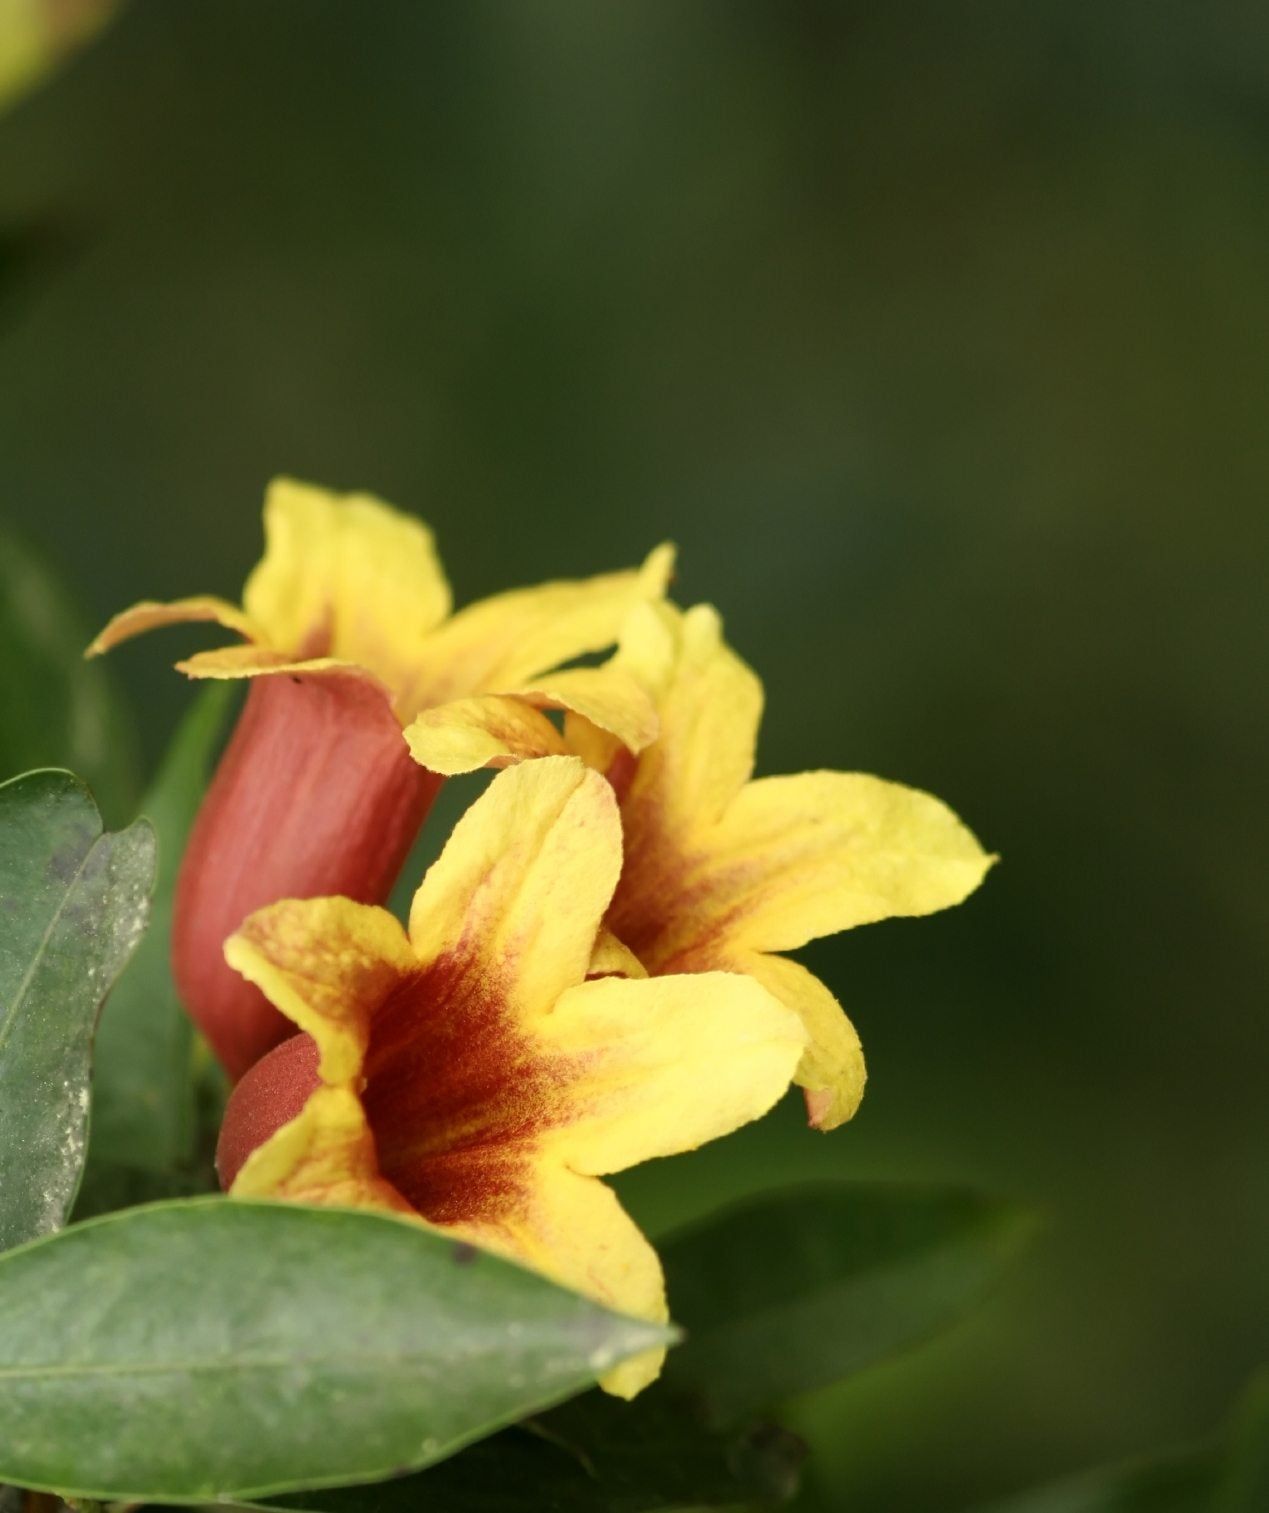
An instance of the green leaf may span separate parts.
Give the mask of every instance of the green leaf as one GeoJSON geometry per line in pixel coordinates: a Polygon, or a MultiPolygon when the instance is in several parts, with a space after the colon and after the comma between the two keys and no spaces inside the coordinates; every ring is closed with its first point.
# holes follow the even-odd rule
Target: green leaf
{"type": "Polygon", "coordinates": [[[674,1338],[667,1328],[618,1316],[527,1271],[443,1238],[415,1223],[369,1212],[204,1198],[115,1213],[0,1257],[0,1480],[89,1498],[183,1502],[229,1497],[246,1499],[303,1488],[374,1479],[441,1460],[464,1444],[581,1390],[615,1362],[674,1338]]]}
{"type": "Polygon", "coordinates": [[[992,1505],[981,1513],[1213,1513],[1211,1500],[1216,1473],[1217,1456],[1213,1451],[1193,1451],[1149,1463],[1141,1463],[1087,1474],[992,1505]]]}
{"type": "Polygon", "coordinates": [[[0,685],[5,689],[6,717],[0,725],[0,776],[47,766],[66,767],[82,775],[108,817],[117,821],[134,813],[137,762],[134,729],[119,702],[108,668],[100,661],[85,662],[83,654],[89,635],[65,590],[38,556],[6,530],[0,529],[0,685]]]}
{"type": "Polygon", "coordinates": [[[66,1217],[79,1184],[87,1138],[91,1042],[99,1006],[140,938],[146,922],[155,864],[155,836],[144,820],[117,834],[103,834],[100,816],[87,789],[68,772],[39,771],[0,784],[0,1249],[58,1229],[66,1217]]]}
{"type": "Polygon", "coordinates": [[[296,1494],[267,1504],[294,1513],[505,1513],[548,1510],[552,1513],[686,1513],[690,1510],[738,1510],[785,1501],[795,1490],[805,1447],[793,1434],[765,1423],[725,1435],[711,1433],[671,1395],[653,1387],[630,1405],[592,1392],[534,1421],[512,1428],[421,1474],[369,1486],[296,1494]]]}
{"type": "Polygon", "coordinates": [[[404,1513],[435,1508],[446,1513],[508,1513],[527,1507],[561,1513],[651,1513],[656,1510],[740,1508],[783,1500],[795,1491],[803,1447],[787,1432],[748,1416],[790,1395],[826,1383],[932,1332],[977,1300],[1018,1250],[1033,1221],[1015,1205],[956,1190],[841,1184],[773,1195],[707,1219],[663,1246],[669,1294],[687,1337],[668,1360],[664,1379],[628,1406],[592,1393],[536,1420],[537,1442],[516,1429],[421,1475],[379,1486],[285,1499],[291,1513],[404,1513]],[[720,1433],[718,1423],[744,1425],[720,1433]]]}
{"type": "Polygon", "coordinates": [[[93,1078],[93,1127],[87,1185],[110,1165],[167,1175],[187,1170],[194,1156],[196,1085],[193,1029],[178,1000],[169,965],[173,895],[181,856],[237,692],[231,683],[211,684],[199,693],[178,730],[141,810],[157,831],[160,855],[151,927],[105,1007],[96,1041],[93,1078]]]}
{"type": "Polygon", "coordinates": [[[864,1184],[838,1184],[778,1194],[726,1211],[671,1239],[663,1250],[670,1299],[688,1337],[667,1363],[667,1381],[700,1396],[716,1421],[729,1422],[808,1390],[826,1386],[939,1330],[978,1301],[1016,1255],[1034,1226],[1031,1214],[1014,1204],[959,1190],[864,1184]]]}

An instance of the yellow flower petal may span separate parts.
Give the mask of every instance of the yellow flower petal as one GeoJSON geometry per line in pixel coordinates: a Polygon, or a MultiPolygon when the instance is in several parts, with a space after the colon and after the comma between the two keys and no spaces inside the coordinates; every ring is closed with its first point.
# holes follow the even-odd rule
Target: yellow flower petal
{"type": "Polygon", "coordinates": [[[799,1018],[749,976],[712,972],[634,981],[613,977],[588,982],[563,994],[536,1033],[553,1052],[576,1058],[579,1071],[567,1094],[572,1109],[567,1121],[544,1138],[544,1144],[574,1170],[594,1176],[619,1171],[645,1160],[689,1150],[732,1131],[767,1112],[788,1088],[808,1038],[799,1018]]]}
{"type": "Polygon", "coordinates": [[[957,904],[978,886],[992,862],[969,831],[942,802],[923,792],[862,774],[811,772],[750,782],[727,809],[713,841],[712,910],[727,915],[729,937],[759,951],[789,950],[826,934],[891,917],[923,915],[957,904]]]}
{"type": "Polygon", "coordinates": [[[565,711],[612,735],[628,750],[635,753],[641,752],[657,737],[659,721],[653,700],[641,683],[614,660],[601,667],[568,669],[535,679],[532,685],[516,690],[516,697],[538,707],[565,711]]]}
{"type": "Polygon", "coordinates": [[[177,670],[194,679],[227,679],[248,678],[276,673],[319,670],[331,665],[346,669],[348,664],[332,663],[330,659],[316,659],[311,662],[297,661],[287,653],[271,649],[255,642],[244,645],[235,645],[196,653],[175,663],[177,670]]]}
{"type": "MultiPolygon", "coordinates": [[[[630,1316],[661,1322],[668,1318],[661,1267],[654,1250],[605,1184],[554,1163],[539,1162],[522,1209],[495,1225],[447,1226],[447,1230],[528,1267],[569,1288],[630,1316]]],[[[666,1351],[657,1349],[619,1364],[600,1378],[600,1386],[616,1396],[631,1398],[658,1376],[666,1351]]]]}
{"type": "Polygon", "coordinates": [[[652,552],[641,569],[603,575],[585,580],[548,583],[487,598],[460,611],[430,636],[416,661],[408,704],[415,710],[474,693],[513,689],[529,682],[548,669],[614,642],[631,607],[642,601],[660,598],[666,590],[673,563],[673,549],[665,545],[652,552]]]}
{"type": "Polygon", "coordinates": [[[450,973],[488,983],[488,990],[520,1014],[542,1013],[564,989],[583,980],[597,932],[620,871],[622,831],[611,786],[573,757],[550,757],[501,772],[455,827],[440,857],[428,872],[414,898],[410,915],[410,938],[421,964],[430,967],[444,957],[450,973]]]}
{"type": "MultiPolygon", "coordinates": [[[[751,669],[724,643],[720,618],[711,606],[701,605],[674,616],[677,648],[672,674],[659,699],[661,738],[643,755],[625,798],[625,812],[636,831],[645,823],[643,811],[652,811],[648,821],[688,833],[709,825],[719,816],[751,775],[763,700],[761,683],[751,669]]],[[[650,639],[650,623],[645,618],[639,630],[650,639]]],[[[648,646],[648,661],[663,654],[648,646]]]]}
{"type": "MultiPolygon", "coordinates": [[[[617,649],[602,670],[621,674],[644,691],[655,716],[656,706],[672,676],[677,653],[680,610],[665,601],[639,603],[630,611],[621,629],[617,649]]],[[[601,724],[581,715],[565,714],[564,733],[569,748],[596,770],[611,776],[614,764],[625,751],[642,751],[648,742],[637,745],[622,740],[601,724]]],[[[658,716],[652,738],[660,733],[660,721],[658,716]]]]}
{"type": "Polygon", "coordinates": [[[810,1125],[827,1132],[854,1117],[863,1096],[867,1073],[857,1031],[828,987],[802,965],[783,957],[751,954],[743,968],[800,1018],[809,1037],[794,1078],[805,1094],[810,1125]]]}
{"type": "Polygon", "coordinates": [[[320,1052],[319,1072],[326,1084],[350,1084],[360,1073],[374,1010],[416,964],[403,928],[388,911],[339,897],[285,901],[254,912],[225,944],[225,960],[316,1041],[320,1052]]]}
{"type": "Polygon", "coordinates": [[[379,1174],[374,1140],[358,1095],[349,1088],[323,1086],[313,1092],[299,1115],[279,1129],[248,1157],[230,1189],[234,1198],[266,1197],[350,1207],[366,1207],[414,1215],[409,1205],[379,1174]]]}
{"type": "Polygon", "coordinates": [[[624,748],[639,752],[657,735],[657,714],[649,696],[628,673],[611,667],[572,669],[539,678],[534,685],[508,694],[486,694],[456,700],[422,711],[406,729],[406,739],[415,760],[432,771],[448,776],[544,756],[568,754],[569,748],[557,727],[540,710],[561,708],[610,733],[624,748]]]}
{"type": "Polygon", "coordinates": [[[588,978],[616,976],[634,979],[642,979],[648,976],[647,971],[635,955],[609,929],[601,928],[594,944],[587,974],[588,978]]]}
{"type": "Polygon", "coordinates": [[[664,600],[651,600],[635,605],[624,621],[612,662],[629,674],[653,695],[659,697],[672,681],[678,654],[684,612],[671,602],[664,600]]]}
{"type": "Polygon", "coordinates": [[[567,754],[568,749],[559,731],[543,713],[517,698],[504,695],[477,695],[424,710],[405,729],[405,739],[415,760],[433,772],[447,776],[475,771],[485,767],[500,767],[531,758],[567,754]]]}
{"type": "Polygon", "coordinates": [[[263,627],[270,646],[300,659],[327,654],[365,666],[393,688],[400,687],[417,659],[421,640],[447,617],[451,592],[436,555],[432,533],[419,521],[364,493],[341,495],[283,477],[270,484],[265,501],[266,554],[247,579],[243,605],[253,621],[263,627]]]}
{"type": "Polygon", "coordinates": [[[249,641],[256,641],[263,635],[262,630],[246,613],[228,602],[213,596],[195,596],[169,602],[143,601],[114,616],[87,649],[86,656],[96,656],[133,637],[159,627],[181,623],[214,622],[240,634],[249,641]]]}

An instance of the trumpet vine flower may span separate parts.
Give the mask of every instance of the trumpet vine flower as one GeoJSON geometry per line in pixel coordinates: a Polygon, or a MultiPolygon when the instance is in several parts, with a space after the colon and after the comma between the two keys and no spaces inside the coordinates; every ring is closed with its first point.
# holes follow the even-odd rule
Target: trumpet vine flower
{"type": "MultiPolygon", "coordinates": [[[[646,979],[593,975],[595,944],[621,870],[621,823],[612,786],[574,757],[554,757],[502,772],[462,818],[414,897],[407,931],[386,911],[340,898],[285,900],[253,914],[225,946],[226,959],[303,1032],[274,1049],[238,1084],[229,1103],[218,1152],[221,1181],[234,1193],[393,1210],[518,1262],[618,1310],[654,1320],[667,1317],[662,1275],[655,1253],[600,1178],[642,1161],[694,1148],[765,1113],[788,1087],[807,1041],[802,1022],[751,977],[719,970],[646,979]]],[[[615,1367],[602,1385],[629,1397],[658,1374],[661,1352],[615,1367]]]]}
{"type": "Polygon", "coordinates": [[[673,558],[667,546],[652,553],[641,569],[503,593],[451,614],[451,595],[429,529],[364,493],[343,496],[282,478],[270,485],[264,506],[266,552],[247,580],[241,606],[210,596],[137,604],[114,618],[88,649],[92,656],[148,629],[179,622],[213,621],[241,637],[240,644],[198,653],[176,665],[191,678],[252,679],[246,704],[196,820],[180,872],[174,905],[173,966],[179,993],[230,1074],[236,1078],[293,1029],[256,989],[226,967],[221,946],[249,913],[280,898],[338,894],[366,904],[386,899],[441,781],[411,761],[401,728],[427,708],[490,691],[513,694],[517,706],[566,709],[639,750],[655,735],[656,718],[646,691],[619,666],[552,671],[562,663],[612,644],[632,605],[664,594],[673,558]]]}
{"type": "Polygon", "coordinates": [[[471,698],[420,713],[405,732],[416,759],[435,773],[452,773],[570,750],[607,776],[620,799],[626,858],[605,925],[648,974],[736,971],[753,977],[801,1017],[809,1036],[797,1073],[812,1126],[829,1130],[853,1116],[862,1096],[866,1069],[857,1033],[831,991],[803,965],[781,954],[827,934],[890,917],[924,915],[959,903],[979,885],[992,860],[948,807],[924,792],[864,774],[826,771],[752,779],[764,691],[754,672],[725,644],[718,613],[703,604],[686,612],[664,602],[633,609],[609,668],[637,680],[657,705],[658,739],[637,753],[594,725],[567,716],[560,732],[537,709],[515,696],[471,698]]]}

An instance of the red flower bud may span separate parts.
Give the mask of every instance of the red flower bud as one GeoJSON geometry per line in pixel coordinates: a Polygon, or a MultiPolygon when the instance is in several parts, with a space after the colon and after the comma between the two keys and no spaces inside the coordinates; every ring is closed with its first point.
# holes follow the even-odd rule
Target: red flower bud
{"type": "Polygon", "coordinates": [[[270,1049],[294,1033],[295,1026],[224,962],[223,944],[250,913],[277,900],[341,894],[361,903],[382,903],[388,896],[442,780],[412,761],[398,720],[381,685],[354,672],[260,676],[253,681],[244,709],[196,819],[180,871],[174,903],[172,962],[178,994],[231,1077],[237,1080],[270,1049]]]}
{"type": "Polygon", "coordinates": [[[251,1153],[281,1127],[301,1113],[310,1095],[319,1086],[317,1045],[308,1034],[296,1033],[256,1062],[234,1089],[227,1105],[216,1149],[216,1166],[221,1188],[227,1192],[251,1153]]]}

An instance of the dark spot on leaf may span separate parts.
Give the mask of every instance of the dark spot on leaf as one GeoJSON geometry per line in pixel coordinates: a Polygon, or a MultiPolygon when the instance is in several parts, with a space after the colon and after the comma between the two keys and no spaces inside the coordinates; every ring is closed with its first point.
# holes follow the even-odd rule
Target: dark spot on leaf
{"type": "Polygon", "coordinates": [[[465,1242],[456,1242],[453,1247],[453,1259],[456,1265],[471,1265],[477,1260],[479,1252],[475,1246],[465,1242]]]}

